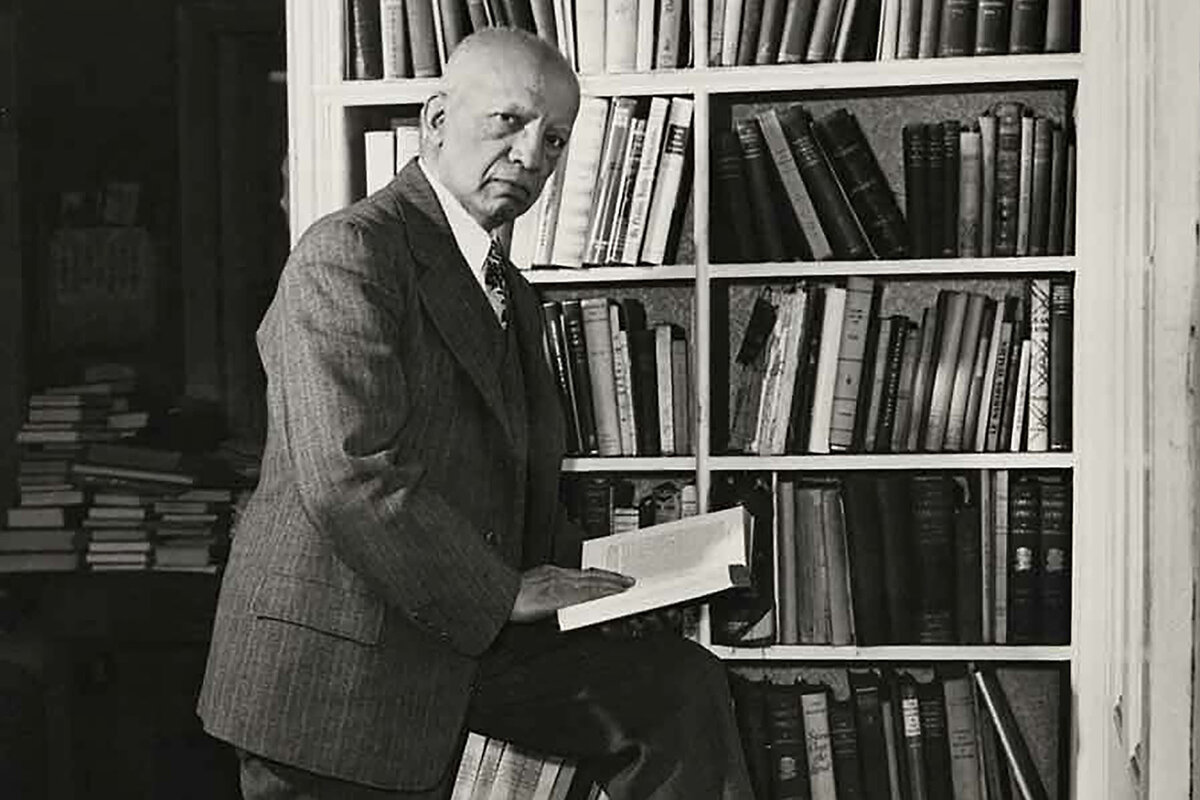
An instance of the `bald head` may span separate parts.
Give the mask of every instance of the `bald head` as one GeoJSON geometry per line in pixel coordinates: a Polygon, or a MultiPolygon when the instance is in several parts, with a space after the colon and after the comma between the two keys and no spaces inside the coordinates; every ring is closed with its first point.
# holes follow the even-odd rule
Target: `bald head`
{"type": "Polygon", "coordinates": [[[490,230],[522,214],[533,204],[566,146],[579,104],[579,87],[573,71],[557,50],[541,39],[518,29],[486,29],[463,40],[454,51],[444,71],[441,90],[428,100],[422,112],[422,158],[434,174],[484,228],[490,230]]]}

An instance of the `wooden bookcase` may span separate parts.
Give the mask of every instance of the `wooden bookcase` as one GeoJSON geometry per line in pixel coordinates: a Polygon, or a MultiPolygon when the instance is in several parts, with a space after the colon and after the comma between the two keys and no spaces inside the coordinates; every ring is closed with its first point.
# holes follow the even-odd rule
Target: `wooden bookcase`
{"type": "MultiPolygon", "coordinates": [[[[559,294],[598,287],[665,286],[691,292],[693,329],[689,332],[696,385],[694,455],[657,458],[568,458],[563,469],[574,472],[693,475],[703,510],[715,473],[740,471],[804,473],[855,470],[907,470],[1050,469],[1071,471],[1073,492],[1072,637],[1067,646],[779,646],[752,650],[712,647],[719,656],[743,663],[968,661],[1067,665],[1070,692],[1059,701],[1068,707],[1070,733],[1063,752],[1072,798],[1124,797],[1128,787],[1112,779],[1126,764],[1111,712],[1130,685],[1115,677],[1125,656],[1132,610],[1124,552],[1121,519],[1132,511],[1125,496],[1120,431],[1126,428],[1124,329],[1130,316],[1119,304],[1130,276],[1121,255],[1129,219],[1121,210],[1129,133],[1122,128],[1132,102],[1121,28],[1127,13],[1121,0],[1082,0],[1081,53],[773,66],[699,68],[581,77],[583,93],[601,96],[683,95],[695,100],[691,145],[694,264],[659,267],[618,267],[528,272],[529,280],[559,294]],[[712,385],[710,332],[713,292],[722,281],[764,282],[861,275],[923,280],[980,280],[1066,273],[1074,278],[1073,451],[1044,453],[856,454],[765,457],[716,455],[709,452],[712,385]],[[848,262],[731,264],[713,262],[709,239],[714,109],[777,95],[789,100],[872,95],[878,101],[910,93],[993,93],[1019,91],[1032,85],[1063,89],[1074,112],[1078,160],[1075,256],[848,262]]],[[[352,81],[344,79],[343,0],[287,0],[291,218],[293,243],[315,219],[352,201],[355,171],[363,168],[352,147],[364,111],[378,107],[419,107],[438,85],[431,79],[352,81]]],[[[694,2],[693,42],[708,43],[706,2],[694,2]]]]}

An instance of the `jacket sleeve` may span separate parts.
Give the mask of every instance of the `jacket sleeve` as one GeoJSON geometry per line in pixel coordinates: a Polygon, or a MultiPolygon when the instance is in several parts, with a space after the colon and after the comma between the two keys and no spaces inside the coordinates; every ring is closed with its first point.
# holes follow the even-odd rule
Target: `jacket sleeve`
{"type": "Polygon", "coordinates": [[[427,468],[419,461],[398,455],[407,449],[397,448],[410,409],[405,374],[397,350],[403,315],[415,312],[399,290],[378,279],[379,261],[391,257],[369,232],[345,220],[330,224],[301,242],[281,277],[274,312],[279,355],[271,381],[280,381],[284,432],[306,514],[332,545],[338,556],[408,618],[466,655],[477,655],[488,647],[508,618],[520,584],[520,573],[505,563],[474,526],[423,480],[427,468]]]}

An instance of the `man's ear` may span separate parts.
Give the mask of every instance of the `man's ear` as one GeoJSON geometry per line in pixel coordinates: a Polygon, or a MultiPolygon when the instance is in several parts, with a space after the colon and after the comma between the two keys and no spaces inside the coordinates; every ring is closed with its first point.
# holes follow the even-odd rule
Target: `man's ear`
{"type": "Polygon", "coordinates": [[[445,121],[446,107],[446,98],[444,93],[439,92],[428,99],[422,108],[421,115],[421,125],[424,136],[428,141],[440,145],[442,137],[442,129],[445,121]]]}

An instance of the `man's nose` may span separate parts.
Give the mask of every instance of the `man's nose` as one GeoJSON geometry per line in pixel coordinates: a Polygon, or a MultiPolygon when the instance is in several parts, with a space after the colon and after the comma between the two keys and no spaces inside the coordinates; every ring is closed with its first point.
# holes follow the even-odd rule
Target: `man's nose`
{"type": "Polygon", "coordinates": [[[532,171],[537,171],[542,168],[545,158],[545,149],[541,131],[537,126],[531,125],[521,130],[514,139],[510,151],[510,160],[519,163],[526,169],[532,171]]]}

